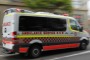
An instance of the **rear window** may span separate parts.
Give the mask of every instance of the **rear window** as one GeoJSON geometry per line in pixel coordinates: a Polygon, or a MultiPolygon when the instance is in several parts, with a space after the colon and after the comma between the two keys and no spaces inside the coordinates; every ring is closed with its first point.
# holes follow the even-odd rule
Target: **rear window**
{"type": "Polygon", "coordinates": [[[66,19],[54,18],[40,17],[26,16],[20,16],[19,21],[19,31],[65,31],[66,29],[66,19]]]}

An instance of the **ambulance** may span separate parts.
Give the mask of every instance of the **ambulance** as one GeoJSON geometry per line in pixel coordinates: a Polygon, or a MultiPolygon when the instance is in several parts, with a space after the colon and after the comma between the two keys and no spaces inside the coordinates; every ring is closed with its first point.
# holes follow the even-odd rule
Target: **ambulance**
{"type": "Polygon", "coordinates": [[[35,58],[39,57],[41,54],[41,52],[45,51],[61,49],[76,48],[83,50],[87,49],[87,47],[89,43],[89,35],[85,30],[84,32],[83,28],[78,22],[75,18],[67,16],[52,14],[54,13],[44,12],[34,12],[27,10],[14,8],[10,8],[10,9],[5,10],[5,14],[3,19],[2,30],[2,40],[3,48],[5,53],[19,53],[21,55],[26,55],[26,54],[30,57],[35,58]]]}

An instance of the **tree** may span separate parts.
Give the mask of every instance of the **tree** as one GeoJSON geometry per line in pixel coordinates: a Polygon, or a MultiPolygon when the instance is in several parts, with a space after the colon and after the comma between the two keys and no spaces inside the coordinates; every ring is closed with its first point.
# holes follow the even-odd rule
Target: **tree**
{"type": "Polygon", "coordinates": [[[41,8],[39,9],[51,8],[63,10],[69,12],[73,11],[72,10],[71,0],[23,0],[28,7],[33,8],[41,8]]]}

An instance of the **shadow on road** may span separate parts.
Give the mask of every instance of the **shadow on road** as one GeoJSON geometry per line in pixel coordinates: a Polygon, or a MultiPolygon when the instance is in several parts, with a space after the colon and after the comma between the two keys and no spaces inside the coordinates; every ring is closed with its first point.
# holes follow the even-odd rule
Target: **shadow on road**
{"type": "Polygon", "coordinates": [[[43,52],[41,56],[39,58],[33,59],[32,59],[28,57],[23,57],[19,55],[8,56],[4,57],[5,59],[10,60],[39,60],[50,57],[50,56],[54,57],[53,56],[60,54],[59,55],[68,53],[73,52],[80,51],[76,49],[61,49],[63,50],[59,50],[49,51],[43,52]]]}

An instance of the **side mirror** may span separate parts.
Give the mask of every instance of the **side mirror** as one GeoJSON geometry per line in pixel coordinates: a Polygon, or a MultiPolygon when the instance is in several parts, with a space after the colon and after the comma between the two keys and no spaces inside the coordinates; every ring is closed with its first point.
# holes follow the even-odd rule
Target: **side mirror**
{"type": "Polygon", "coordinates": [[[83,27],[82,27],[79,29],[81,33],[83,31],[83,27]]]}

